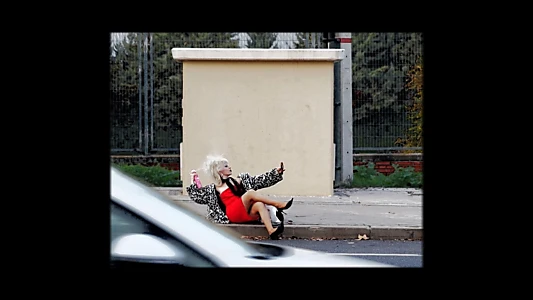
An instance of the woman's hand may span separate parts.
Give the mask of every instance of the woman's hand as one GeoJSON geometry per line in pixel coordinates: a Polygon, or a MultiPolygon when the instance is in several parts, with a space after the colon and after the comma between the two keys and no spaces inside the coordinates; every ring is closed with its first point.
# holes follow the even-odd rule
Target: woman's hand
{"type": "Polygon", "coordinates": [[[191,184],[195,183],[194,180],[194,179],[197,174],[196,170],[191,170],[190,174],[191,178],[191,184]]]}
{"type": "Polygon", "coordinates": [[[285,172],[284,163],[282,162],[281,161],[280,166],[281,167],[277,168],[277,170],[279,174],[283,174],[284,170],[285,172]]]}

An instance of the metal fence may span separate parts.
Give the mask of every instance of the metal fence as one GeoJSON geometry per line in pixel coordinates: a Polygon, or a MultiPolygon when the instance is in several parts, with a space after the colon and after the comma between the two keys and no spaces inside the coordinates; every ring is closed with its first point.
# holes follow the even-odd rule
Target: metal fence
{"type": "MultiPolygon", "coordinates": [[[[172,59],[171,49],[175,47],[206,48],[323,48],[327,47],[322,40],[322,33],[111,33],[110,57],[111,150],[113,154],[179,154],[179,145],[182,139],[182,111],[181,107],[182,91],[182,64],[172,59]]],[[[422,54],[422,35],[418,33],[352,33],[353,84],[352,82],[354,152],[393,152],[409,149],[420,150],[420,147],[410,148],[401,147],[395,142],[400,138],[404,138],[408,129],[414,127],[407,117],[407,107],[413,103],[413,92],[406,87],[409,72],[422,54]]]]}

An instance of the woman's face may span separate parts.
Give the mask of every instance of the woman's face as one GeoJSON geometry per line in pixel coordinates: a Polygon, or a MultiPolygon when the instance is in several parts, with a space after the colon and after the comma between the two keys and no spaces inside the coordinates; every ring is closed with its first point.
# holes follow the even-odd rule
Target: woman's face
{"type": "Polygon", "coordinates": [[[219,172],[223,177],[228,177],[233,174],[232,173],[231,166],[230,167],[229,162],[224,162],[226,163],[223,163],[219,172]]]}

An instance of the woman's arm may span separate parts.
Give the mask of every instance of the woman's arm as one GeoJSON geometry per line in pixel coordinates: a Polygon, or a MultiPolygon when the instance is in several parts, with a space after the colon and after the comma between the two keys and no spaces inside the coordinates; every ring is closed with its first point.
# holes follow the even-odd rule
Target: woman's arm
{"type": "Polygon", "coordinates": [[[199,204],[207,204],[209,197],[208,198],[209,190],[208,186],[202,186],[201,182],[196,171],[197,170],[191,170],[190,175],[191,184],[187,187],[186,186],[186,190],[190,197],[193,201],[199,204]]]}
{"type": "Polygon", "coordinates": [[[195,202],[199,204],[207,204],[208,201],[212,192],[212,185],[202,186],[204,187],[198,188],[194,183],[189,186],[186,187],[186,190],[191,199],[195,202]]]}
{"type": "Polygon", "coordinates": [[[269,171],[255,176],[251,176],[247,173],[243,173],[239,175],[240,178],[245,186],[252,189],[257,190],[269,187],[283,180],[283,172],[279,172],[279,168],[274,168],[269,171]]]}

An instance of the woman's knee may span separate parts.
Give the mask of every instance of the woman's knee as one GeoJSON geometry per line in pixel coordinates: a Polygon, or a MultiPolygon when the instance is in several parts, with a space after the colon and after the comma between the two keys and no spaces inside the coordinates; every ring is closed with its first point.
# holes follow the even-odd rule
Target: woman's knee
{"type": "Polygon", "coordinates": [[[266,208],[265,204],[261,202],[253,202],[252,206],[252,210],[258,211],[258,212],[262,210],[265,210],[266,208]]]}
{"type": "Polygon", "coordinates": [[[247,191],[243,194],[242,198],[243,197],[246,197],[250,199],[253,199],[253,197],[256,193],[256,191],[252,189],[251,189],[247,191]]]}

